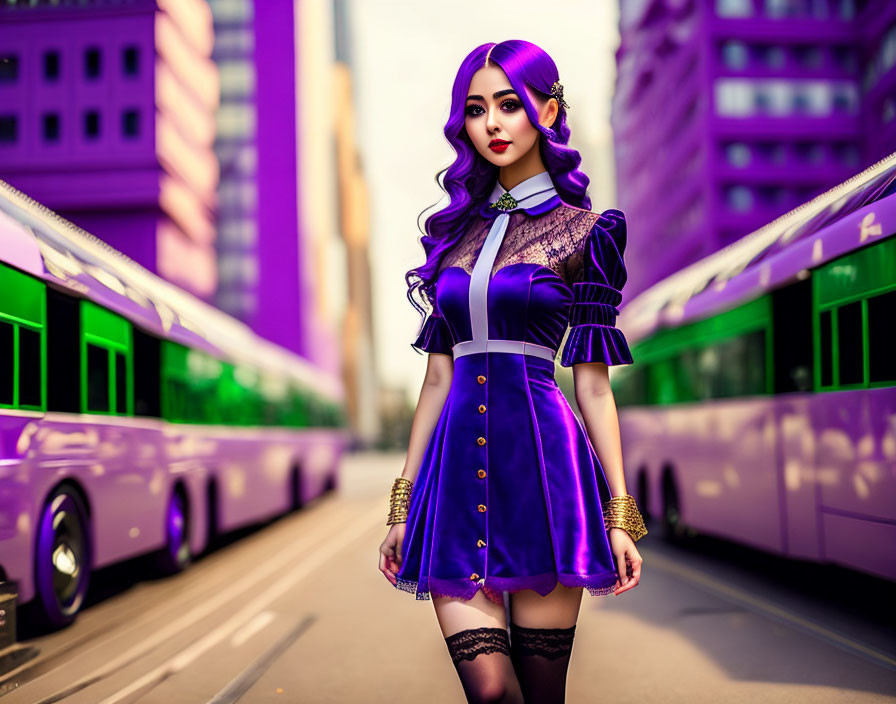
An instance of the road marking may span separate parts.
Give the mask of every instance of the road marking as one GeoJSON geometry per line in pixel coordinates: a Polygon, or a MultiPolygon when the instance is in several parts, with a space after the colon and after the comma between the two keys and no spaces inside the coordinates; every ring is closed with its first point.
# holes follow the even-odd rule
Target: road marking
{"type": "MultiPolygon", "coordinates": [[[[164,627],[142,639],[139,643],[64,689],[40,700],[35,704],[51,704],[86,688],[134,662],[167,640],[172,638],[223,606],[285,566],[307,551],[308,543],[327,542],[334,533],[331,522],[314,525],[314,530],[297,538],[292,550],[280,552],[265,562],[260,564],[258,568],[227,588],[219,591],[217,595],[190,609],[180,619],[168,622],[164,627]]],[[[19,687],[17,691],[21,691],[55,672],[58,667],[19,687]]],[[[100,648],[104,644],[97,644],[96,648],[100,648]]]]}
{"type": "Polygon", "coordinates": [[[316,618],[312,615],[308,615],[257,658],[212,699],[207,704],[231,704],[239,700],[271,666],[282,653],[286,651],[289,647],[316,618]]]}
{"type": "Polygon", "coordinates": [[[254,635],[274,620],[274,613],[271,611],[264,611],[258,615],[236,634],[231,639],[230,643],[232,647],[237,648],[241,646],[254,635]]]}
{"type": "Polygon", "coordinates": [[[814,622],[796,615],[785,609],[697,571],[690,567],[686,568],[667,558],[657,554],[650,554],[649,564],[700,586],[714,594],[741,605],[747,605],[756,611],[796,628],[827,643],[870,660],[876,664],[891,670],[896,670],[896,659],[892,656],[814,622]]]}
{"type": "Polygon", "coordinates": [[[382,509],[378,506],[357,520],[351,528],[338,535],[338,540],[326,541],[325,546],[310,554],[290,571],[221,625],[129,685],[103,700],[98,704],[115,704],[142,690],[147,690],[187,667],[202,655],[268,606],[323,563],[380,521],[382,509]]]}

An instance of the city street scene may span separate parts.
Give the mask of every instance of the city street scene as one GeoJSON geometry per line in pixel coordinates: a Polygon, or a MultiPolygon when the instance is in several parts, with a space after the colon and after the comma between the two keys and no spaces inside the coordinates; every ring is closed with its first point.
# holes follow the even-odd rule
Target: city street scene
{"type": "Polygon", "coordinates": [[[527,0],[497,6],[382,0],[0,0],[0,704],[132,704],[499,702],[506,704],[896,702],[896,3],[885,0],[527,0]]]}

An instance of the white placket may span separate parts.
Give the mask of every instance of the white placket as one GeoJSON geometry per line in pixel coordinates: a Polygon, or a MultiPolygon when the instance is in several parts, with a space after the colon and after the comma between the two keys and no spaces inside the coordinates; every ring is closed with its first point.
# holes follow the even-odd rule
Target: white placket
{"type": "Polygon", "coordinates": [[[508,227],[511,213],[518,209],[533,207],[558,194],[547,172],[542,172],[507,192],[497,183],[490,197],[490,203],[494,203],[505,193],[509,193],[517,202],[517,206],[512,210],[501,212],[492,224],[471,273],[469,292],[469,305],[472,339],[455,345],[453,351],[455,357],[473,353],[490,351],[534,354],[547,359],[553,359],[554,351],[540,345],[513,340],[489,340],[488,335],[488,289],[494,264],[508,227]]]}

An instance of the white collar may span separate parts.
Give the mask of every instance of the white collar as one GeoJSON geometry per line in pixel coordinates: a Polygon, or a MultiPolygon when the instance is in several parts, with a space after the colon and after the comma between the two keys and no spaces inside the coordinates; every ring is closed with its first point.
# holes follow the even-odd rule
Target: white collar
{"type": "Polygon", "coordinates": [[[510,208],[496,208],[504,212],[522,207],[529,208],[539,204],[558,194],[548,171],[544,171],[526,179],[508,191],[497,180],[488,201],[490,206],[498,201],[504,194],[508,194],[516,204],[510,208]]]}

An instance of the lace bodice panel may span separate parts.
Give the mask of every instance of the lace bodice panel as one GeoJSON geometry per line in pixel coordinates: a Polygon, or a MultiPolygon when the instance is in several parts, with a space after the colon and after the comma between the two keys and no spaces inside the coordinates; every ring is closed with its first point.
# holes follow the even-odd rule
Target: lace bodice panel
{"type": "MultiPolygon", "coordinates": [[[[509,223],[492,271],[492,276],[503,267],[519,263],[530,263],[545,266],[559,275],[569,286],[582,279],[584,266],[584,240],[600,215],[598,214],[563,204],[542,215],[532,216],[524,212],[515,212],[510,215],[509,223]]],[[[457,266],[471,273],[494,219],[477,217],[459,243],[445,255],[440,265],[440,272],[449,267],[457,266]]]]}

